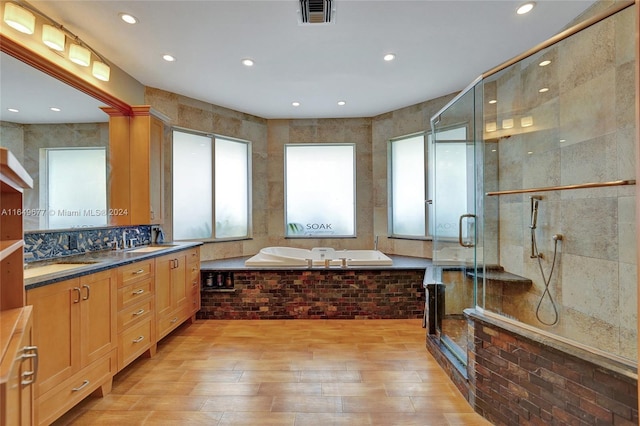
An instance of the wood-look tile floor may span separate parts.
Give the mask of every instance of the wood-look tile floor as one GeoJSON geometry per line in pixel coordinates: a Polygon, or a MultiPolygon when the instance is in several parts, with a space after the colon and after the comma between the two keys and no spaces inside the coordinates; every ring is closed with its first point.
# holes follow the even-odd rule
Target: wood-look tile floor
{"type": "Polygon", "coordinates": [[[54,425],[275,425],[279,426],[376,425],[490,425],[482,417],[476,414],[425,348],[425,333],[420,320],[281,320],[229,321],[206,320],[183,326],[159,343],[157,354],[152,358],[140,358],[115,376],[111,393],[104,398],[89,397],[57,421],[54,425]]]}

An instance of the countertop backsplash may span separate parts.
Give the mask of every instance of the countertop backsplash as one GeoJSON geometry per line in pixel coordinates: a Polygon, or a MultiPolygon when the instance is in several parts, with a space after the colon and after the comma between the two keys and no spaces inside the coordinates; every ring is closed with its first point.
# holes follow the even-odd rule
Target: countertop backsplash
{"type": "Polygon", "coordinates": [[[25,232],[24,237],[24,262],[31,262],[81,254],[89,252],[111,249],[114,241],[118,242],[118,247],[122,248],[123,231],[127,239],[136,238],[134,246],[147,245],[152,242],[152,225],[133,226],[73,229],[50,231],[41,231],[25,232]]]}

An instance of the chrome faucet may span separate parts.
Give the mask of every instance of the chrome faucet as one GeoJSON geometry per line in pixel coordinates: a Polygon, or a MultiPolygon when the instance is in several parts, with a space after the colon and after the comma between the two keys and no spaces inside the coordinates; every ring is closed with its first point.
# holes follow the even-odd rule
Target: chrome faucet
{"type": "Polygon", "coordinates": [[[378,240],[379,236],[377,234],[374,239],[374,250],[378,251],[378,240]]]}
{"type": "Polygon", "coordinates": [[[122,247],[123,249],[127,248],[127,237],[126,232],[124,229],[122,232],[122,247]]]}

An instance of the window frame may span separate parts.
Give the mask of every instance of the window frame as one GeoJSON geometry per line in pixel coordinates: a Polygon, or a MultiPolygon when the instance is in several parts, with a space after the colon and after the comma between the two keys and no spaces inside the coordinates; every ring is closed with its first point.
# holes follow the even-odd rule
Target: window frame
{"type": "Polygon", "coordinates": [[[284,162],[284,168],[283,172],[284,176],[284,204],[283,208],[284,230],[284,239],[320,239],[357,238],[357,152],[355,143],[346,143],[332,142],[330,143],[290,143],[284,144],[283,152],[284,162]],[[339,235],[329,234],[325,235],[319,234],[306,235],[308,234],[292,235],[289,234],[288,217],[288,189],[287,148],[290,147],[333,147],[331,146],[352,147],[352,167],[353,181],[352,185],[353,201],[353,215],[352,219],[353,227],[353,234],[337,234],[339,235]]]}
{"type": "MultiPolygon", "coordinates": [[[[175,140],[174,136],[176,132],[189,134],[208,138],[211,145],[211,223],[211,234],[209,237],[180,239],[174,236],[174,240],[179,241],[193,241],[216,242],[239,241],[252,239],[253,235],[252,198],[253,200],[252,173],[252,142],[247,140],[223,135],[215,133],[205,132],[174,126],[173,125],[172,130],[171,150],[172,154],[171,174],[172,186],[174,188],[174,158],[175,140]],[[216,236],[216,169],[215,165],[216,161],[216,148],[215,144],[217,139],[244,144],[246,145],[247,155],[247,201],[247,231],[246,235],[240,236],[223,237],[221,238],[216,236]]],[[[174,227],[175,215],[173,214],[174,206],[173,194],[172,197],[172,216],[171,223],[173,229],[174,227]]]]}
{"type": "MultiPolygon", "coordinates": [[[[439,128],[437,132],[432,129],[427,134],[425,139],[429,152],[431,152],[431,148],[434,143],[440,143],[445,144],[449,143],[456,144],[463,144],[468,145],[469,142],[474,140],[469,140],[469,134],[471,130],[471,125],[467,122],[458,122],[439,128]],[[458,129],[465,129],[465,135],[464,139],[443,139],[437,140],[433,135],[445,133],[458,129]]],[[[431,196],[435,190],[433,179],[428,179],[431,172],[435,173],[435,157],[429,154],[428,159],[427,179],[428,185],[426,189],[427,193],[427,198],[431,196]]],[[[453,242],[457,241],[458,237],[450,237],[438,236],[438,241],[449,242],[453,242]]],[[[432,230],[434,224],[427,222],[428,227],[427,232],[431,240],[433,240],[435,236],[432,230]]],[[[433,199],[429,199],[428,210],[430,214],[433,207],[433,199]]]]}
{"type": "Polygon", "coordinates": [[[40,148],[39,171],[41,177],[39,187],[39,205],[45,206],[45,214],[40,215],[39,226],[43,229],[69,229],[93,227],[104,227],[109,225],[109,201],[108,188],[109,184],[108,171],[109,153],[107,147],[101,146],[74,146],[66,147],[62,146],[60,147],[50,147],[40,148]],[[104,155],[105,160],[104,165],[104,209],[100,208],[96,209],[93,207],[83,209],[82,215],[88,214],[103,218],[105,222],[87,225],[80,225],[58,228],[50,228],[50,218],[55,218],[59,211],[50,208],[50,198],[51,194],[49,189],[50,181],[50,167],[51,153],[69,152],[71,151],[101,151],[104,155]]]}
{"type": "Polygon", "coordinates": [[[423,131],[393,138],[388,141],[387,148],[387,171],[388,193],[388,229],[389,237],[392,238],[423,241],[432,239],[429,230],[429,221],[430,213],[428,207],[428,186],[429,182],[428,175],[428,167],[429,155],[427,137],[429,132],[423,131]],[[394,208],[393,179],[393,160],[392,149],[393,143],[399,142],[407,139],[419,137],[423,136],[423,168],[424,172],[423,176],[424,184],[424,222],[425,230],[424,235],[420,236],[414,235],[399,234],[394,232],[394,223],[393,212],[394,208]]]}

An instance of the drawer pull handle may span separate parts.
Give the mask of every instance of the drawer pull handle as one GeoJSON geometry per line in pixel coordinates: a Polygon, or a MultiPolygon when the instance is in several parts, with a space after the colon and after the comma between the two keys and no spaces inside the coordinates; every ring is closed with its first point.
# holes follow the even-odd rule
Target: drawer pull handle
{"type": "Polygon", "coordinates": [[[145,272],[145,270],[144,269],[140,269],[132,273],[134,275],[141,274],[145,272]]]}
{"type": "Polygon", "coordinates": [[[139,336],[138,338],[133,340],[132,343],[138,343],[142,341],[143,339],[144,341],[144,336],[139,336]]]}
{"type": "Polygon", "coordinates": [[[176,317],[173,319],[172,319],[170,323],[173,324],[177,322],[178,320],[178,318],[176,317]]]}
{"type": "Polygon", "coordinates": [[[27,346],[23,348],[23,355],[20,357],[24,360],[25,359],[33,358],[34,367],[32,371],[26,371],[22,373],[22,379],[21,384],[24,386],[32,384],[36,381],[38,370],[38,346],[27,346]],[[32,352],[34,353],[27,353],[32,352]]]}
{"type": "Polygon", "coordinates": [[[74,392],[80,391],[88,385],[89,385],[90,381],[88,380],[84,380],[82,384],[78,387],[77,387],[70,389],[74,392]]]}
{"type": "Polygon", "coordinates": [[[132,292],[133,295],[139,295],[144,293],[144,289],[139,289],[137,290],[132,292]]]}
{"type": "Polygon", "coordinates": [[[192,286],[197,286],[198,283],[197,280],[195,280],[192,282],[192,286]]]}
{"type": "Polygon", "coordinates": [[[86,296],[83,297],[82,300],[88,300],[90,296],[90,286],[88,285],[84,285],[82,286],[85,290],[86,288],[86,296]]]}
{"type": "Polygon", "coordinates": [[[73,291],[77,292],[77,299],[75,299],[74,298],[73,303],[79,303],[82,296],[81,290],[79,287],[75,287],[74,286],[73,291]]]}
{"type": "Polygon", "coordinates": [[[146,311],[143,309],[141,309],[133,313],[134,316],[138,316],[144,313],[146,311]]]}

